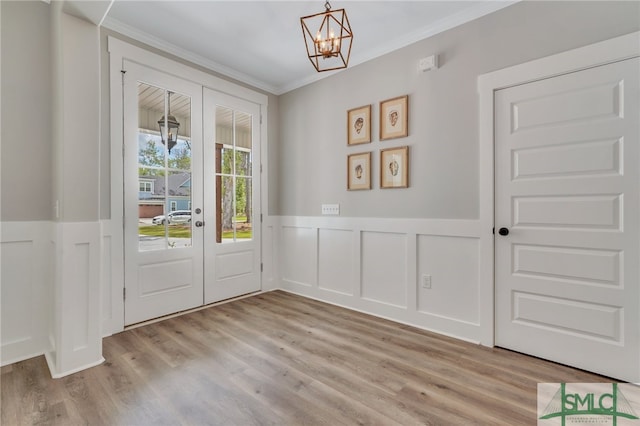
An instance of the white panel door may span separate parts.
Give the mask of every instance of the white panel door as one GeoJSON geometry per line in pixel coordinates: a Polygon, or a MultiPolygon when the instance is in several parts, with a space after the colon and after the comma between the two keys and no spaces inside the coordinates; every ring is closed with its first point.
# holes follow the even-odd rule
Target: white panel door
{"type": "Polygon", "coordinates": [[[496,292],[496,345],[628,381],[640,381],[639,320],[639,164],[639,59],[635,58],[497,91],[495,95],[495,150],[496,238],[495,242],[496,292]]]}
{"type": "Polygon", "coordinates": [[[260,170],[260,105],[205,88],[204,93],[204,160],[205,206],[204,210],[205,278],[205,303],[211,303],[261,290],[260,170]]]}
{"type": "Polygon", "coordinates": [[[124,167],[125,309],[125,325],[131,324],[192,308],[203,304],[203,229],[194,225],[203,218],[194,210],[202,204],[202,88],[198,85],[125,60],[124,91],[124,167]],[[176,144],[165,143],[170,137],[161,138],[159,122],[165,125],[174,120],[179,124],[176,144]]]}

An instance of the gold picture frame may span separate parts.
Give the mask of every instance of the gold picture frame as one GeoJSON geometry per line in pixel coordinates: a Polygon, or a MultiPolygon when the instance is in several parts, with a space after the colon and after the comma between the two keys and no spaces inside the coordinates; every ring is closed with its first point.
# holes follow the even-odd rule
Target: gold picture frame
{"type": "Polygon", "coordinates": [[[408,95],[397,97],[380,102],[380,141],[385,140],[399,138],[408,136],[408,95]]]}
{"type": "Polygon", "coordinates": [[[348,145],[353,145],[367,143],[371,143],[371,105],[367,105],[351,109],[347,111],[347,127],[348,145]]]}
{"type": "Polygon", "coordinates": [[[380,188],[407,188],[409,185],[408,179],[409,173],[409,157],[408,146],[401,147],[385,149],[380,150],[380,188]]]}
{"type": "Polygon", "coordinates": [[[347,162],[347,190],[367,190],[371,189],[371,152],[365,152],[348,155],[347,162]]]}

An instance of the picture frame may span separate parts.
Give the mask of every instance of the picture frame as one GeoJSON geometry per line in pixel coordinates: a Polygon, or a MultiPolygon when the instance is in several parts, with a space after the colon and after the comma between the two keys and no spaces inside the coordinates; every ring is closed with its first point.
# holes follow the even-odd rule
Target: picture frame
{"type": "Polygon", "coordinates": [[[408,179],[409,173],[409,150],[407,145],[402,147],[390,148],[380,150],[380,188],[406,188],[410,185],[408,179]]]}
{"type": "Polygon", "coordinates": [[[380,102],[380,141],[385,140],[399,138],[408,136],[408,95],[407,95],[385,100],[380,102]]]}
{"type": "Polygon", "coordinates": [[[347,145],[353,145],[362,144],[371,142],[371,105],[367,105],[351,109],[347,111],[347,145]]]}
{"type": "Polygon", "coordinates": [[[363,153],[349,154],[347,160],[347,190],[367,190],[371,189],[371,152],[361,152],[363,153]]]}

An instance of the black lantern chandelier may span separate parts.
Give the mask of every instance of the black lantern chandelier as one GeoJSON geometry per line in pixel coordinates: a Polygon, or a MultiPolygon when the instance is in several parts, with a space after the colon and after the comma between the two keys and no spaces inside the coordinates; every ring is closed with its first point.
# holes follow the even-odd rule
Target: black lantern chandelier
{"type": "Polygon", "coordinates": [[[347,67],[350,55],[353,36],[347,15],[344,9],[332,11],[328,0],[325,3],[325,12],[300,18],[301,22],[302,30],[309,59],[318,72],[335,70],[347,67]]]}
{"type": "Polygon", "coordinates": [[[170,155],[171,150],[177,143],[178,135],[178,131],[180,124],[172,114],[171,116],[170,106],[171,94],[174,93],[169,91],[168,94],[167,117],[162,116],[158,123],[160,129],[161,139],[162,143],[167,146],[170,155]]]}

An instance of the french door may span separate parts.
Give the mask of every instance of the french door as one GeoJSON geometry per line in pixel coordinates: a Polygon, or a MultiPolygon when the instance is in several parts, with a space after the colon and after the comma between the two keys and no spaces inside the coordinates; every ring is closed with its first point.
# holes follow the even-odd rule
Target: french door
{"type": "Polygon", "coordinates": [[[640,178],[639,95],[640,60],[635,58],[497,91],[495,95],[496,215],[495,265],[496,269],[496,345],[501,346],[624,380],[635,381],[639,378],[640,341],[638,337],[640,228],[639,199],[640,178]]]}
{"type": "Polygon", "coordinates": [[[260,143],[260,110],[259,105],[205,88],[204,92],[205,188],[205,210],[215,212],[214,226],[205,225],[205,304],[260,290],[260,274],[261,270],[260,241],[261,237],[259,208],[260,204],[260,143]]]}
{"type": "Polygon", "coordinates": [[[123,88],[124,116],[124,208],[125,326],[255,291],[260,289],[259,221],[255,221],[255,210],[259,210],[259,160],[259,107],[230,97],[212,97],[216,93],[206,89],[205,115],[213,107],[213,116],[203,115],[203,86],[124,60],[125,71],[123,88]]]}

